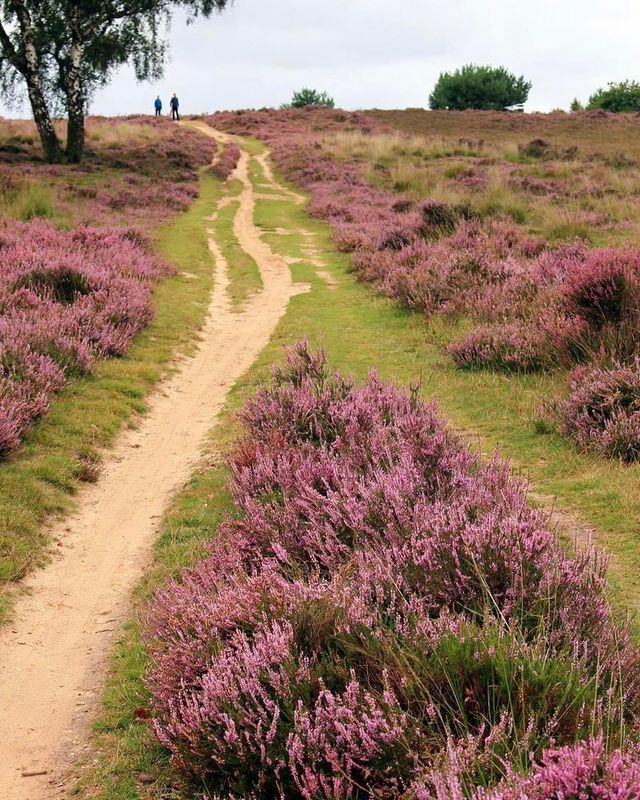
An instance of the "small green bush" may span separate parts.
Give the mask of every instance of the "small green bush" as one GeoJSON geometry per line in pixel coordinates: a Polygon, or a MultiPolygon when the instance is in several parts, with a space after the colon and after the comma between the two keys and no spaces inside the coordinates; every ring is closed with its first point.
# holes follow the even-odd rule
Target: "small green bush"
{"type": "Polygon", "coordinates": [[[314,89],[304,88],[294,93],[290,105],[293,108],[303,108],[309,106],[316,106],[326,108],[335,108],[335,100],[326,92],[320,92],[314,89]]]}
{"type": "Polygon", "coordinates": [[[470,63],[451,73],[441,73],[434,89],[429,98],[429,105],[432,110],[448,109],[457,110],[473,109],[494,110],[503,110],[525,103],[532,85],[522,76],[517,77],[504,67],[481,66],[470,63]]]}
{"type": "Polygon", "coordinates": [[[600,88],[590,97],[587,106],[588,109],[601,109],[613,112],[636,112],[640,111],[640,82],[627,80],[617,83],[609,83],[606,89],[600,88]]]}

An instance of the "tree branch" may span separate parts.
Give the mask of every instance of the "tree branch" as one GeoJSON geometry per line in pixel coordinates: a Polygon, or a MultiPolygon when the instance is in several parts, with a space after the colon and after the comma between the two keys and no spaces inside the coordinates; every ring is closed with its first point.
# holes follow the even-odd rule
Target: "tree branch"
{"type": "Polygon", "coordinates": [[[4,27],[2,22],[0,19],[0,45],[5,57],[13,67],[23,74],[24,72],[24,61],[21,59],[4,27]]]}

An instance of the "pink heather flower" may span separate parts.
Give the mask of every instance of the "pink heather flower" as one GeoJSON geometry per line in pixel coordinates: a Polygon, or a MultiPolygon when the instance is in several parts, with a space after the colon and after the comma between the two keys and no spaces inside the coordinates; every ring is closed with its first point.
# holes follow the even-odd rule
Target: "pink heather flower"
{"type": "Polygon", "coordinates": [[[570,380],[570,395],[560,402],[557,414],[562,432],[574,440],[581,449],[593,451],[604,456],[627,462],[640,461],[640,358],[636,357],[631,363],[606,369],[597,367],[576,370],[570,380]]]}
{"type": "Polygon", "coordinates": [[[247,431],[232,460],[236,517],[220,526],[206,558],[158,593],[145,634],[153,665],[148,677],[157,736],[170,750],[175,764],[206,787],[211,796],[303,797],[417,796],[466,797],[474,790],[473,775],[490,775],[494,784],[517,763],[528,764],[554,736],[563,745],[590,725],[631,726],[639,711],[640,654],[614,620],[605,598],[604,561],[595,553],[566,554],[549,528],[545,516],[527,506],[526,488],[497,457],[485,464],[448,433],[433,407],[371,376],[363,386],[327,370],[324,356],[299,343],[275,374],[272,388],[260,390],[241,412],[247,431]],[[531,706],[532,718],[515,716],[513,704],[490,700],[505,675],[531,674],[530,684],[507,683],[514,696],[531,691],[549,663],[556,666],[555,679],[579,695],[572,706],[559,697],[544,710],[531,706]],[[463,711],[457,711],[445,687],[458,685],[463,711]],[[470,730],[468,741],[452,731],[470,730]]]}
{"type": "Polygon", "coordinates": [[[0,425],[0,454],[4,455],[15,448],[34,420],[46,412],[53,393],[61,388],[65,376],[90,372],[97,358],[125,353],[133,337],[152,320],[151,283],[169,272],[169,268],[140,247],[124,230],[79,228],[61,231],[47,221],[35,220],[28,223],[16,222],[6,223],[0,230],[0,425]]]}
{"type": "Polygon", "coordinates": [[[241,155],[241,150],[235,143],[229,143],[224,146],[222,154],[216,162],[211,168],[212,173],[222,180],[226,180],[232,173],[236,167],[241,155]]]}

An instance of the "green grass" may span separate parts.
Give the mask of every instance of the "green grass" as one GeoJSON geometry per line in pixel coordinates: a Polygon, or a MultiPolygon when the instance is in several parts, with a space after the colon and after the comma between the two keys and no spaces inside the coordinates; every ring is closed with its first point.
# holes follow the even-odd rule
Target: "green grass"
{"type": "Polygon", "coordinates": [[[311,284],[311,293],[295,296],[267,347],[233,389],[218,426],[213,431],[210,463],[202,467],[175,501],[163,523],[162,534],[155,547],[153,567],[137,589],[136,617],[128,626],[116,650],[102,713],[94,740],[97,762],[84,774],[78,793],[102,800],[127,800],[173,796],[172,776],[164,751],[156,745],[146,723],[137,719],[133,711],[149,703],[141,680],[145,664],[140,644],[139,623],[151,594],[159,584],[201,555],[203,544],[214,536],[219,520],[232,508],[224,459],[237,432],[232,415],[247,395],[268,378],[273,362],[282,358],[282,347],[306,335],[314,345],[324,345],[331,365],[362,378],[375,367],[383,379],[408,384],[421,379],[424,396],[435,395],[454,425],[477,433],[478,446],[486,450],[498,445],[504,455],[514,458],[521,471],[535,480],[541,491],[558,496],[560,503],[577,507],[585,518],[600,526],[602,540],[614,553],[613,570],[616,597],[640,596],[640,550],[637,537],[640,506],[640,468],[625,468],[577,454],[566,441],[557,436],[536,434],[530,419],[535,403],[554,389],[555,381],[550,377],[507,377],[489,373],[468,373],[457,371],[441,350],[442,331],[434,327],[426,330],[420,317],[404,311],[388,300],[373,296],[368,288],[356,282],[351,273],[349,256],[334,251],[328,226],[308,217],[302,207],[290,202],[260,200],[254,215],[270,245],[283,255],[302,260],[291,268],[295,279],[311,284]],[[274,233],[277,228],[313,231],[326,270],[339,285],[332,290],[316,275],[314,266],[304,260],[308,238],[296,233],[284,236],[274,233]],[[154,779],[151,785],[138,780],[141,773],[154,779]]]}
{"type": "Polygon", "coordinates": [[[125,358],[101,361],[93,376],[70,382],[54,401],[48,414],[31,430],[20,447],[9,460],[0,464],[0,621],[9,614],[16,581],[45,560],[49,537],[43,522],[73,506],[73,496],[84,481],[96,479],[103,448],[111,444],[124,422],[135,426],[137,415],[146,411],[145,397],[166,371],[177,354],[187,352],[193,345],[195,331],[203,322],[212,283],[212,265],[202,218],[220,194],[220,184],[210,177],[202,181],[201,195],[188,211],[157,232],[158,250],[180,270],[177,275],[161,282],[155,291],[156,320],[135,342],[125,358]]]}
{"type": "Polygon", "coordinates": [[[220,210],[216,223],[217,239],[222,253],[228,263],[233,265],[233,269],[229,273],[229,282],[228,291],[233,307],[238,308],[249,299],[251,295],[263,287],[259,269],[254,259],[241,248],[233,229],[233,221],[239,207],[239,202],[234,201],[220,210]]]}
{"type": "Polygon", "coordinates": [[[9,186],[0,192],[0,212],[2,216],[27,221],[38,217],[54,219],[59,223],[65,222],[61,215],[56,203],[54,185],[43,181],[25,180],[15,186],[9,186]]]}
{"type": "Polygon", "coordinates": [[[53,218],[56,214],[53,197],[53,193],[50,187],[37,184],[28,184],[16,199],[14,206],[16,217],[21,220],[26,221],[39,217],[53,218]]]}
{"type": "Polygon", "coordinates": [[[261,164],[253,158],[250,163],[249,172],[249,176],[255,189],[259,191],[263,190],[270,191],[270,185],[267,181],[261,164]]]}

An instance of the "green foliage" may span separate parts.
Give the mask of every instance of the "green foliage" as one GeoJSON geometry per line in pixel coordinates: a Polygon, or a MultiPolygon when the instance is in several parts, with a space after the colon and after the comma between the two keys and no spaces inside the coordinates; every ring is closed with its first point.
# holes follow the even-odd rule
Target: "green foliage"
{"type": "Polygon", "coordinates": [[[532,84],[522,76],[517,77],[505,68],[468,64],[451,73],[441,73],[434,89],[429,98],[429,107],[434,110],[446,109],[461,110],[468,109],[505,110],[512,106],[525,104],[532,84]]]}
{"type": "Polygon", "coordinates": [[[584,106],[580,100],[576,97],[572,100],[572,101],[570,105],[570,111],[572,112],[576,112],[584,110],[584,106]]]}
{"type": "Polygon", "coordinates": [[[55,218],[56,210],[53,199],[51,189],[46,186],[35,184],[30,184],[25,190],[18,195],[13,210],[15,216],[23,221],[27,221],[37,217],[55,218]]]}
{"type": "Polygon", "coordinates": [[[0,1],[0,94],[9,102],[18,100],[27,87],[33,113],[48,161],[60,161],[62,153],[51,121],[53,116],[66,113],[69,119],[67,154],[71,161],[80,161],[84,147],[84,114],[91,95],[99,87],[108,83],[113,71],[124,64],[132,64],[138,80],[161,77],[168,50],[162,36],[175,10],[183,9],[189,21],[223,10],[234,0],[10,0],[0,1]]]}
{"type": "Polygon", "coordinates": [[[640,82],[627,80],[617,83],[610,82],[607,89],[600,88],[590,97],[587,106],[588,109],[602,109],[613,112],[636,112],[640,111],[640,82]]]}
{"type": "Polygon", "coordinates": [[[326,108],[335,108],[335,100],[325,92],[320,92],[314,89],[304,88],[294,93],[290,105],[293,108],[301,108],[309,106],[316,106],[326,108]]]}

